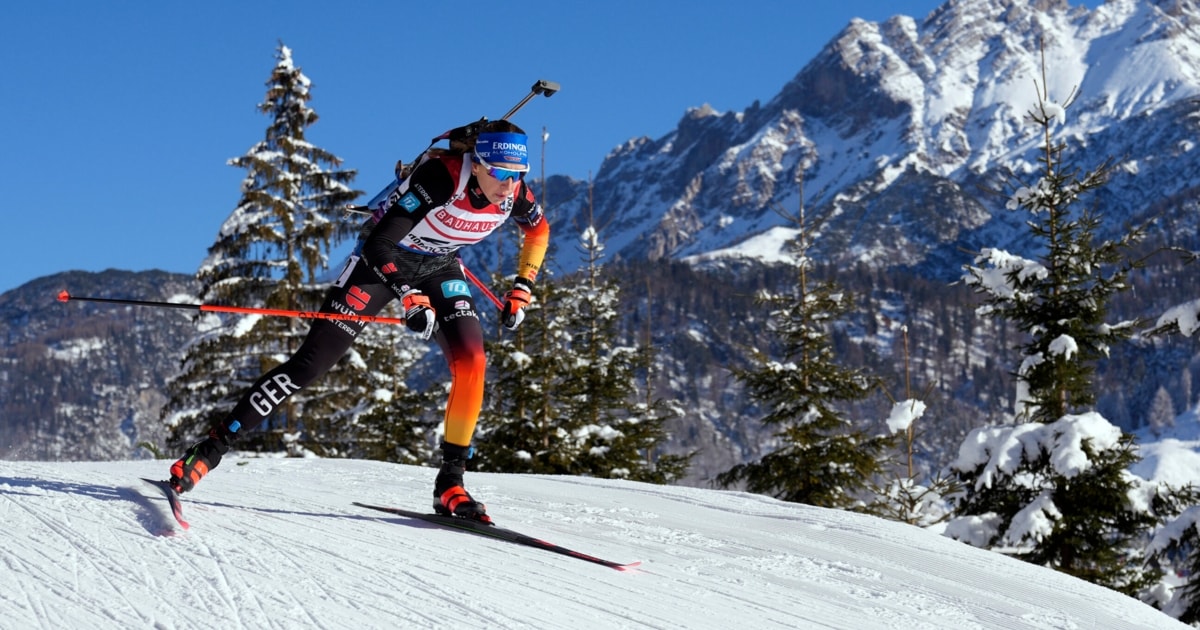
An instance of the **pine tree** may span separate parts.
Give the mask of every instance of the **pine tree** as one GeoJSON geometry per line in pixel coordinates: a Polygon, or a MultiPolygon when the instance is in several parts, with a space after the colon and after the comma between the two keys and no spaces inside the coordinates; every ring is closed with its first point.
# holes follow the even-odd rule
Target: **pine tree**
{"type": "MultiPolygon", "coordinates": [[[[658,398],[654,385],[657,375],[659,353],[654,342],[653,327],[648,316],[645,336],[640,349],[638,365],[644,372],[644,391],[634,410],[653,426],[657,426],[665,439],[669,424],[682,418],[686,413],[682,404],[673,398],[658,398]]],[[[662,450],[661,438],[655,444],[646,448],[644,454],[650,475],[642,477],[643,481],[663,484],[682,479],[687,473],[696,452],[683,454],[667,453],[662,450]]],[[[652,293],[647,281],[645,312],[649,313],[655,310],[652,293]]]]}
{"type": "Polygon", "coordinates": [[[958,492],[959,488],[955,479],[940,470],[928,475],[922,473],[916,463],[918,433],[916,424],[924,415],[926,408],[925,399],[933,388],[931,384],[921,398],[913,398],[911,379],[908,326],[901,326],[905,367],[905,398],[897,401],[889,394],[894,403],[887,422],[888,429],[898,437],[902,450],[902,461],[890,478],[885,476],[870,484],[874,498],[863,510],[885,518],[923,527],[929,527],[950,518],[946,497],[958,492]]]}
{"type": "Polygon", "coordinates": [[[1162,436],[1168,428],[1173,428],[1176,414],[1170,395],[1164,386],[1159,386],[1152,401],[1147,417],[1147,424],[1155,436],[1162,436]]]}
{"type": "MultiPolygon", "coordinates": [[[[349,187],[357,172],[339,168],[343,160],[307,141],[304,133],[319,118],[309,106],[311,81],[293,63],[291,50],[280,43],[264,100],[257,108],[272,119],[264,139],[228,163],[246,171],[240,202],[223,224],[197,275],[202,301],[295,310],[315,310],[320,306],[326,286],[318,282],[318,274],[327,268],[330,249],[353,232],[353,227],[340,220],[341,209],[361,193],[349,187]]],[[[180,374],[168,384],[169,401],[162,411],[170,426],[175,447],[189,442],[227,414],[246,387],[297,349],[308,327],[296,319],[251,316],[231,319],[205,314],[198,318],[200,334],[187,349],[180,374]]],[[[302,414],[307,404],[321,411],[349,406],[347,379],[334,376],[294,397],[266,423],[275,428],[295,430],[298,418],[319,422],[320,413],[302,414]]]]}
{"type": "Polygon", "coordinates": [[[489,352],[496,377],[489,379],[491,405],[481,422],[479,468],[499,471],[583,475],[665,483],[683,476],[689,456],[650,456],[667,437],[663,425],[669,417],[665,403],[639,401],[638,367],[645,354],[635,345],[621,345],[617,340],[620,323],[620,288],[614,281],[602,279],[599,261],[603,247],[592,227],[583,235],[583,247],[590,261],[579,283],[566,287],[545,279],[537,285],[537,299],[516,337],[490,344],[489,352]]]}
{"type": "Polygon", "coordinates": [[[1200,498],[1200,490],[1193,485],[1180,489],[1178,503],[1174,506],[1179,516],[1156,534],[1147,549],[1157,565],[1168,570],[1173,574],[1190,576],[1186,583],[1176,588],[1165,597],[1147,597],[1143,598],[1184,623],[1194,626],[1200,625],[1200,571],[1200,506],[1194,505],[1200,498]]]}
{"type": "Polygon", "coordinates": [[[1053,423],[1025,423],[1013,426],[981,428],[968,435],[967,444],[989,443],[998,445],[973,460],[962,456],[952,465],[964,487],[954,506],[955,517],[946,528],[948,536],[987,548],[1135,596],[1159,579],[1159,572],[1145,565],[1142,545],[1154,527],[1170,515],[1152,509],[1171,494],[1170,488],[1149,486],[1132,475],[1127,468],[1139,460],[1131,434],[1125,434],[1094,412],[1066,416],[1053,423]],[[1151,499],[1151,505],[1142,505],[1141,497],[1151,499]]]}
{"type": "Polygon", "coordinates": [[[582,281],[563,291],[560,314],[571,333],[574,361],[556,389],[560,417],[573,425],[566,453],[573,453],[572,474],[664,483],[674,480],[685,472],[688,457],[663,456],[654,461],[647,457],[666,436],[664,429],[666,407],[640,401],[638,370],[645,362],[645,349],[634,343],[624,345],[619,338],[622,311],[621,288],[615,280],[602,278],[600,261],[604,248],[594,227],[588,227],[582,236],[581,247],[588,261],[582,281]]]}
{"type": "Polygon", "coordinates": [[[1114,295],[1128,288],[1127,275],[1138,265],[1126,255],[1143,236],[1143,229],[1133,229],[1116,240],[1097,241],[1096,232],[1102,223],[1102,215],[1087,206],[1076,211],[1081,196],[1104,185],[1107,175],[1106,164],[1084,174],[1063,161],[1066,145],[1053,139],[1052,129],[1056,121],[1065,116],[1065,108],[1042,98],[1028,116],[1043,137],[1040,180],[1031,186],[1017,188],[1007,207],[1029,212],[1030,241],[1044,249],[1040,260],[1030,260],[995,249],[985,249],[975,260],[977,266],[967,266],[964,281],[985,296],[981,313],[1013,322],[1028,338],[1020,347],[1024,359],[1018,371],[1017,415],[1033,421],[1052,422],[1073,411],[1086,408],[1096,402],[1092,388],[1097,362],[1108,356],[1109,348],[1133,335],[1137,321],[1106,323],[1107,309],[1114,295]]]}
{"type": "MultiPolygon", "coordinates": [[[[413,389],[407,382],[415,368],[431,349],[429,344],[410,334],[402,327],[369,325],[352,346],[347,361],[357,368],[361,382],[354,385],[361,394],[356,406],[332,413],[330,418],[342,428],[335,434],[350,442],[343,451],[345,456],[423,466],[432,460],[436,444],[430,439],[443,419],[437,412],[444,403],[446,392],[440,387],[413,389]]],[[[393,302],[385,311],[385,316],[400,317],[398,302],[393,302]],[[387,310],[394,310],[391,315],[386,315],[387,310]]]]}
{"type": "Polygon", "coordinates": [[[566,472],[554,455],[560,438],[553,411],[553,394],[558,377],[563,369],[564,349],[569,345],[568,333],[559,326],[555,315],[559,297],[559,287],[546,273],[533,291],[534,301],[527,309],[524,322],[514,334],[501,334],[496,340],[486,342],[489,361],[486,404],[480,418],[477,440],[480,444],[475,463],[479,469],[515,473],[561,474],[566,472]]]}
{"type": "Polygon", "coordinates": [[[1087,408],[1094,404],[1093,382],[1097,361],[1106,356],[1111,345],[1129,338],[1135,322],[1107,323],[1107,306],[1114,295],[1126,288],[1126,276],[1136,265],[1124,255],[1141,237],[1136,228],[1115,241],[1098,242],[1095,233],[1102,217],[1090,208],[1077,209],[1082,195],[1104,185],[1106,166],[1083,174],[1064,161],[1065,145],[1053,139],[1052,128],[1065,117],[1066,107],[1053,103],[1039,90],[1039,101],[1027,116],[1042,136],[1039,181],[1015,191],[1008,208],[1029,212],[1030,242],[1042,252],[1037,261],[993,249],[985,250],[966,268],[965,281],[986,297],[980,313],[1014,322],[1027,338],[1020,347],[1024,356],[1019,369],[1016,418],[1026,424],[975,430],[966,440],[963,453],[974,451],[979,444],[1000,444],[1001,452],[972,458],[961,454],[954,466],[965,491],[955,505],[956,518],[946,530],[953,536],[966,540],[968,530],[988,523],[976,544],[1003,548],[1007,554],[1134,595],[1158,579],[1154,568],[1142,568],[1140,544],[1167,514],[1157,513],[1132,496],[1168,496],[1170,489],[1148,488],[1126,470],[1139,459],[1133,439],[1087,408]]]}
{"type": "Polygon", "coordinates": [[[844,416],[838,405],[865,399],[875,387],[874,380],[861,371],[839,366],[832,350],[831,327],[852,308],[851,298],[832,281],[814,281],[809,275],[813,262],[807,255],[808,246],[803,208],[792,220],[799,226],[799,238],[794,244],[798,258],[795,284],[790,291],[775,293],[763,289],[756,302],[768,309],[764,337],[779,345],[778,360],[766,351],[754,349],[751,356],[759,367],[734,371],[738,379],[745,383],[750,398],[772,410],[761,420],[765,426],[777,427],[778,448],[754,462],[737,465],[718,476],[716,482],[727,487],[744,483],[747,490],[788,501],[833,508],[861,508],[870,480],[882,471],[881,455],[888,442],[886,438],[868,436],[844,416]]]}

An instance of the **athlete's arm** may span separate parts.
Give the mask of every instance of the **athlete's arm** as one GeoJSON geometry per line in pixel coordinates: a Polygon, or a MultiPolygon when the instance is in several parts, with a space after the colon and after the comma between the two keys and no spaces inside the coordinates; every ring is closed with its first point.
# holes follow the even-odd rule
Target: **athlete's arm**
{"type": "Polygon", "coordinates": [[[528,280],[531,287],[541,267],[549,243],[550,227],[540,205],[536,203],[534,196],[527,186],[522,182],[522,189],[514,200],[512,215],[523,235],[517,270],[518,277],[528,280]]]}

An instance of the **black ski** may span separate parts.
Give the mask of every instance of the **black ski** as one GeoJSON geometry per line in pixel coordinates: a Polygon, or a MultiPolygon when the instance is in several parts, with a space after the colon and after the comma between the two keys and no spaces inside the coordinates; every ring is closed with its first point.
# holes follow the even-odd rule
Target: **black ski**
{"type": "Polygon", "coordinates": [[[156,487],[164,494],[167,499],[174,517],[181,527],[186,531],[189,527],[189,523],[183,518],[182,509],[182,505],[179,496],[167,481],[155,480],[147,478],[140,478],[145,482],[156,487]]]}
{"type": "Polygon", "coordinates": [[[576,558],[622,571],[628,571],[641,564],[640,562],[620,563],[599,558],[544,541],[515,531],[502,528],[489,524],[464,518],[411,511],[405,509],[372,505],[356,502],[352,505],[419,520],[484,536],[544,550],[576,558]]]}

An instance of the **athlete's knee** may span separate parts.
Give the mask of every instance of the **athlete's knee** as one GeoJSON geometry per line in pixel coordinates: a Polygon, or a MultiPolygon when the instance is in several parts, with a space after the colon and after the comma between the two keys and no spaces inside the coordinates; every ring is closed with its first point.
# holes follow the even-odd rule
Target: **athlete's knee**
{"type": "Polygon", "coordinates": [[[457,353],[451,361],[451,370],[452,376],[456,379],[481,379],[486,371],[487,359],[486,355],[480,347],[479,349],[469,350],[457,353]]]}

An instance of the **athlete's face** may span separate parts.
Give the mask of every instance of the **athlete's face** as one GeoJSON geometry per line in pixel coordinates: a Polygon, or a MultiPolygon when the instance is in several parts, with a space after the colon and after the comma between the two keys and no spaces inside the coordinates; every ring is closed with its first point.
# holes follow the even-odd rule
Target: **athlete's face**
{"type": "Polygon", "coordinates": [[[498,179],[491,174],[488,166],[475,162],[472,166],[472,172],[475,176],[485,197],[493,204],[499,204],[515,193],[520,182],[520,178],[498,179]]]}

